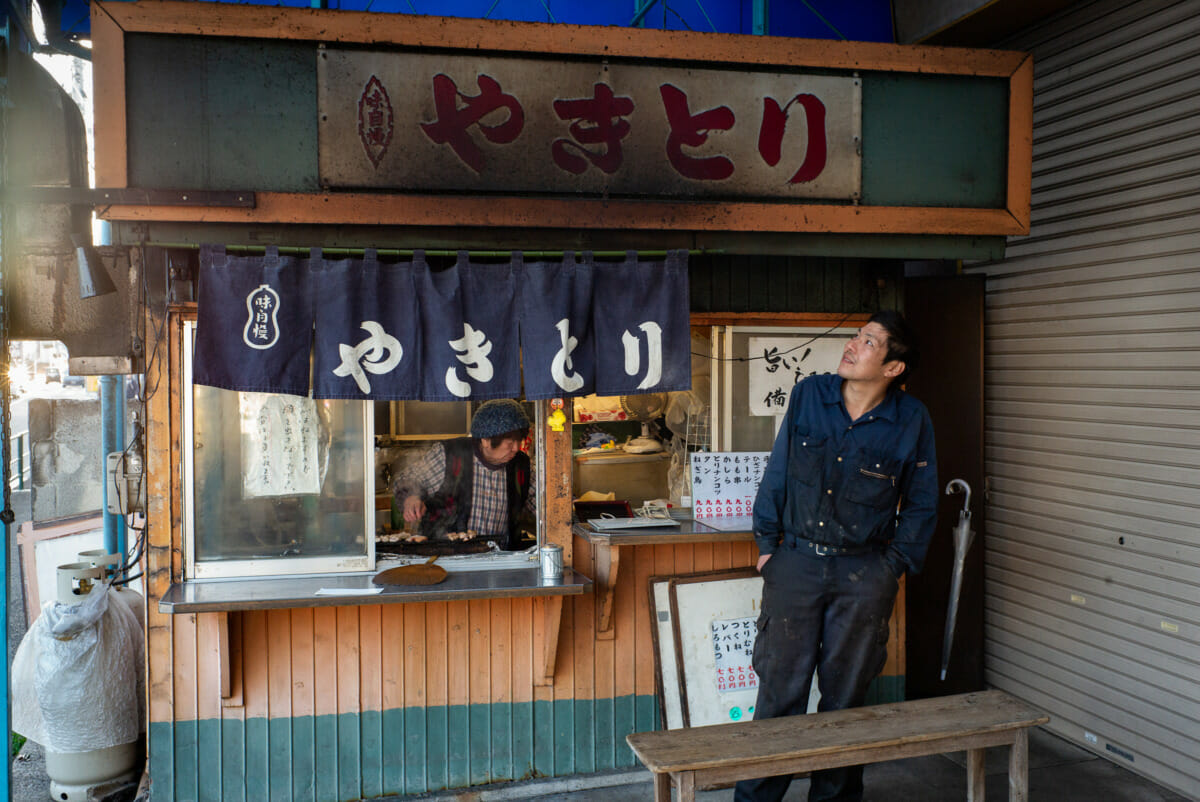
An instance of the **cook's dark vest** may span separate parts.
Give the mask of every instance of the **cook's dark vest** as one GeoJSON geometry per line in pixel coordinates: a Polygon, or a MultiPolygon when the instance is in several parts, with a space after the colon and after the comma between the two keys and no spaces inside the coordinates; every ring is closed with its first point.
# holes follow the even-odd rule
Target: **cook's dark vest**
{"type": "MultiPolygon", "coordinates": [[[[445,464],[445,476],[441,488],[426,501],[426,513],[421,522],[419,533],[430,538],[444,538],[447,533],[468,531],[473,498],[473,481],[475,442],[471,437],[444,440],[445,464]]],[[[500,544],[501,548],[510,549],[517,543],[519,538],[516,530],[518,517],[528,498],[530,479],[530,462],[527,454],[519,451],[514,458],[505,465],[507,498],[507,542],[500,544]]]]}

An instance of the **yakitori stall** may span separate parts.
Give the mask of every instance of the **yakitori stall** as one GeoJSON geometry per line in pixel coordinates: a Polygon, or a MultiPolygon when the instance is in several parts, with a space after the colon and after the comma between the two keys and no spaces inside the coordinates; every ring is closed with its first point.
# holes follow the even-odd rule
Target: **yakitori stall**
{"type": "MultiPolygon", "coordinates": [[[[1028,231],[1032,68],[1018,53],[177,2],[93,2],[97,186],[144,190],[143,202],[98,209],[145,276],[149,757],[153,799],[354,799],[634,766],[625,735],[665,725],[651,580],[752,567],[757,554],[749,528],[697,522],[687,480],[692,453],[763,452],[775,430],[770,405],[801,376],[833,369],[770,340],[828,345],[880,307],[906,306],[934,336],[960,321],[935,303],[959,277],[906,278],[906,267],[1001,254],[1006,236],[1028,231]],[[417,538],[393,492],[423,449],[467,436],[482,401],[517,398],[529,419],[527,517],[504,537],[417,538]],[[634,506],[665,497],[679,519],[664,530],[602,532],[576,522],[574,502],[587,491],[634,506]],[[448,574],[437,584],[374,584],[378,572],[435,558],[448,574]],[[544,579],[540,555],[544,545],[561,547],[563,576],[544,579]],[[747,361],[755,352],[779,383],[768,388],[747,361]],[[644,434],[665,450],[628,448],[644,434]]],[[[879,699],[904,697],[912,637],[941,638],[941,619],[911,619],[899,603],[879,699]]],[[[982,371],[982,354],[969,351],[958,365],[936,368],[918,391],[947,431],[980,415],[938,405],[982,371]]],[[[968,296],[958,342],[980,330],[978,295],[968,296]]],[[[960,466],[947,448],[942,476],[970,473],[974,435],[960,466]]]]}

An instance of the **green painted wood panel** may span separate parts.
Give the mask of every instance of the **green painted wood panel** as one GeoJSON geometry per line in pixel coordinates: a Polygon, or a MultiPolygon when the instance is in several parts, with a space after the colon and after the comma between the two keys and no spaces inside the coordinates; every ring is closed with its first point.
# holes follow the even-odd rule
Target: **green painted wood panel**
{"type": "Polygon", "coordinates": [[[197,800],[199,796],[198,788],[199,728],[199,721],[190,721],[177,724],[171,733],[174,759],[174,787],[177,791],[177,799],[197,800]]]}
{"type": "MultiPolygon", "coordinates": [[[[516,777],[523,773],[516,770],[514,758],[515,738],[513,708],[512,703],[496,703],[491,705],[488,714],[488,741],[483,745],[488,777],[516,777]]],[[[477,750],[477,746],[473,743],[472,748],[474,754],[480,754],[477,750]]]]}
{"type": "MultiPolygon", "coordinates": [[[[205,766],[205,773],[220,779],[220,783],[212,783],[213,786],[221,789],[221,794],[212,794],[211,797],[232,802],[247,802],[245,792],[246,755],[245,748],[245,729],[242,721],[231,720],[220,722],[220,759],[218,763],[209,764],[202,761],[200,765],[205,766]]],[[[203,783],[201,783],[202,797],[209,795],[203,792],[203,783]]]]}
{"type": "Polygon", "coordinates": [[[264,40],[234,40],[152,34],[127,35],[126,54],[128,165],[130,185],[145,188],[199,188],[223,190],[317,191],[316,50],[311,44],[264,40]]]}
{"type": "Polygon", "coordinates": [[[310,716],[291,718],[291,728],[292,764],[290,768],[293,799],[297,802],[315,802],[316,798],[315,774],[316,770],[316,738],[315,719],[310,716]]]}
{"type": "Polygon", "coordinates": [[[405,752],[405,709],[395,709],[382,712],[382,745],[381,752],[383,759],[383,794],[398,794],[403,791],[405,780],[404,770],[408,762],[405,752]]]}
{"type": "Polygon", "coordinates": [[[338,752],[338,740],[337,736],[338,724],[337,717],[333,715],[315,716],[314,727],[314,774],[315,800],[339,800],[339,777],[336,772],[336,759],[338,752]]]}
{"type": "Polygon", "coordinates": [[[893,259],[876,260],[828,257],[772,256],[737,256],[700,254],[689,259],[691,312],[798,312],[821,313],[872,312],[880,308],[895,308],[898,302],[897,288],[903,279],[903,262],[893,259]]]}
{"type": "MultiPolygon", "coordinates": [[[[224,732],[220,721],[204,720],[198,722],[195,762],[197,767],[197,784],[196,799],[200,802],[218,802],[222,799],[225,788],[224,783],[226,776],[235,776],[238,769],[244,769],[244,764],[233,755],[227,772],[224,759],[224,732]],[[222,782],[214,782],[219,777],[222,782]]],[[[231,741],[239,746],[239,739],[231,735],[231,741]]],[[[241,799],[235,792],[230,799],[241,799]]]]}
{"type": "MultiPolygon", "coordinates": [[[[231,190],[318,191],[316,43],[147,34],[126,35],[128,162],[133,187],[231,190]]],[[[1006,182],[1008,89],[1005,79],[920,74],[863,73],[863,205],[1004,208],[1006,182]]]]}
{"type": "Polygon", "coordinates": [[[360,716],[362,777],[361,786],[361,794],[365,799],[384,795],[384,775],[385,757],[383,733],[383,715],[378,711],[365,711],[360,716]]]}
{"type": "Polygon", "coordinates": [[[1005,79],[962,76],[867,73],[863,75],[863,206],[947,206],[977,208],[1005,208],[1006,191],[1008,104],[1008,83],[1005,79]]]}
{"type": "Polygon", "coordinates": [[[292,749],[292,731],[293,718],[274,718],[269,721],[268,770],[270,781],[270,801],[275,802],[289,802],[295,798],[292,782],[292,767],[294,760],[292,749]]]}
{"type": "MultiPolygon", "coordinates": [[[[149,727],[152,802],[243,801],[277,799],[343,802],[386,795],[420,794],[455,787],[639,766],[624,741],[627,734],[659,727],[659,711],[655,696],[628,696],[613,698],[407,709],[367,713],[268,719],[261,718],[154,723],[149,727]],[[448,730],[462,724],[461,737],[448,730]]],[[[867,701],[872,704],[899,700],[903,695],[904,677],[880,677],[872,684],[867,701]]]]}
{"type": "Polygon", "coordinates": [[[446,708],[446,727],[445,738],[447,755],[445,784],[449,787],[463,787],[471,784],[470,773],[470,748],[471,722],[470,709],[464,705],[454,705],[446,708]]]}
{"type": "MultiPolygon", "coordinates": [[[[270,798],[270,788],[271,778],[268,751],[270,742],[268,720],[264,718],[248,718],[245,723],[245,797],[248,802],[255,800],[265,800],[270,798]]],[[[205,770],[207,776],[207,766],[205,770]]]]}
{"type": "Polygon", "coordinates": [[[359,724],[359,714],[346,713],[336,716],[337,748],[336,756],[338,799],[358,799],[362,797],[361,786],[361,767],[362,759],[359,724]]]}

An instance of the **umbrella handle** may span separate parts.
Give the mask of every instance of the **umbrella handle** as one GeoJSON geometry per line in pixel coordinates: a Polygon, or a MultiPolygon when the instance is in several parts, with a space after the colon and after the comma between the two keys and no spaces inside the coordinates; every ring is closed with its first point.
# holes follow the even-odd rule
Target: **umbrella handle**
{"type": "Polygon", "coordinates": [[[947,495],[953,494],[957,492],[961,492],[965,493],[963,511],[968,517],[970,514],[970,505],[971,489],[968,483],[964,480],[960,478],[954,478],[947,485],[945,491],[947,495]]]}

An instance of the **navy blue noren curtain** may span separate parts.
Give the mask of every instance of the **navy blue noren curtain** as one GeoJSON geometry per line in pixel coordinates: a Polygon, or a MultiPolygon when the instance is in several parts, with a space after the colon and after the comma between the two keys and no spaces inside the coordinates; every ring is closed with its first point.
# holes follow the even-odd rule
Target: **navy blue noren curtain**
{"type": "Polygon", "coordinates": [[[194,383],[241,391],[281,393],[307,396],[309,391],[309,357],[312,341],[313,316],[309,290],[307,261],[279,254],[277,249],[269,246],[263,256],[234,256],[225,254],[223,248],[202,245],[199,278],[199,315],[195,344],[193,377],[194,383]]]}
{"type": "Polygon", "coordinates": [[[521,397],[524,369],[524,398],[541,399],[590,394],[617,395],[690,389],[689,299],[686,251],[670,251],[664,260],[639,261],[634,251],[618,264],[596,263],[590,253],[565,255],[563,261],[525,263],[519,252],[506,264],[473,263],[464,251],[450,268],[434,272],[420,250],[407,262],[385,265],[370,248],[361,259],[330,260],[315,250],[308,259],[281,256],[273,247],[263,256],[231,256],[215,246],[201,248],[199,307],[193,382],[233,390],[309,395],[310,382],[314,398],[450,401],[521,397]]]}

